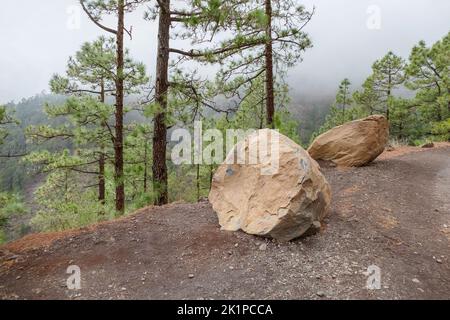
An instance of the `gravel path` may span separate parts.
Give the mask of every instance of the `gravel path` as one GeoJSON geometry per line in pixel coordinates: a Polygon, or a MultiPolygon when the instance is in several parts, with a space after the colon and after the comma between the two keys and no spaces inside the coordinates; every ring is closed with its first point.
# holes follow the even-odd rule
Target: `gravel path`
{"type": "Polygon", "coordinates": [[[121,220],[63,234],[35,235],[0,248],[0,298],[9,299],[284,299],[450,299],[450,148],[439,148],[376,161],[368,167],[347,169],[327,168],[322,169],[333,189],[333,206],[320,234],[283,244],[240,233],[228,233],[219,230],[216,217],[208,203],[171,205],[161,208],[147,208],[121,220]],[[81,268],[81,291],[68,290],[66,284],[66,270],[72,264],[81,268]],[[379,290],[367,290],[367,269],[371,265],[380,269],[381,282],[379,290]]]}

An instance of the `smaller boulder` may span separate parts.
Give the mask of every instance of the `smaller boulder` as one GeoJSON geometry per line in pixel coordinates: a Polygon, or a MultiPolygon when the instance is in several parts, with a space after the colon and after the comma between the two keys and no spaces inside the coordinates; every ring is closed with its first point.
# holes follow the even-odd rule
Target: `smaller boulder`
{"type": "Polygon", "coordinates": [[[317,160],[331,161],[339,166],[350,167],[356,167],[363,166],[373,161],[384,151],[389,139],[389,124],[386,118],[381,115],[373,115],[366,118],[349,122],[328,131],[316,138],[308,150],[311,157],[317,160]]]}

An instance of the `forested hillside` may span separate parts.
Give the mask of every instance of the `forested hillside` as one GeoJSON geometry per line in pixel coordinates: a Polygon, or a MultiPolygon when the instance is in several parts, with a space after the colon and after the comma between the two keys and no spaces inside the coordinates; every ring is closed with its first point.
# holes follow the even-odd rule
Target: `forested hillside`
{"type": "Polygon", "coordinates": [[[23,155],[30,151],[41,148],[55,150],[70,146],[63,143],[51,143],[41,146],[34,145],[31,143],[27,143],[26,132],[26,128],[32,125],[43,125],[51,123],[58,124],[51,121],[46,115],[44,111],[44,106],[48,103],[61,103],[66,99],[57,96],[41,94],[31,98],[24,99],[17,103],[11,103],[6,106],[6,110],[15,121],[6,127],[8,133],[0,147],[0,155],[5,156],[0,163],[0,181],[1,191],[10,192],[17,192],[21,193],[30,176],[27,172],[27,168],[31,169],[19,156],[23,155]],[[13,157],[5,157],[8,155],[13,157]]]}

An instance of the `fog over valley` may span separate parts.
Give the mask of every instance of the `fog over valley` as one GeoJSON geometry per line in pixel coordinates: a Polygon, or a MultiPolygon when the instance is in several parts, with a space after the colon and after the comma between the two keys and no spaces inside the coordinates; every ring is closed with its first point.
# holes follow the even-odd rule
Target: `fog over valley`
{"type": "MultiPolygon", "coordinates": [[[[371,64],[390,50],[407,59],[411,49],[418,41],[424,40],[430,45],[448,33],[450,17],[450,2],[446,0],[415,0],[411,1],[365,0],[306,0],[302,2],[309,10],[315,7],[315,15],[305,29],[312,39],[313,47],[305,52],[303,62],[289,70],[288,79],[294,104],[308,105],[315,101],[331,101],[336,93],[339,82],[346,77],[352,81],[352,88],[356,89],[370,73],[371,64]]],[[[49,91],[48,83],[53,73],[64,73],[67,60],[84,42],[92,40],[105,33],[91,23],[78,6],[78,0],[47,0],[43,1],[17,0],[3,3],[0,13],[0,36],[3,40],[0,52],[0,103],[5,103],[31,96],[44,90],[49,91]]],[[[130,49],[132,57],[146,64],[148,72],[151,76],[155,69],[156,59],[157,27],[156,23],[143,20],[144,8],[126,16],[126,25],[133,26],[133,39],[126,38],[126,46],[130,49]]],[[[179,44],[188,49],[189,42],[179,44]]],[[[105,24],[114,21],[106,19],[105,24]]]]}

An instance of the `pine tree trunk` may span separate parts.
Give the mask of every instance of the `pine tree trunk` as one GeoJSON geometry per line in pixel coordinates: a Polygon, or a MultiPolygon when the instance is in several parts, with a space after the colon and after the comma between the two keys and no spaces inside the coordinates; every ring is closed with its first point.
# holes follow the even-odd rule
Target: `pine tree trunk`
{"type": "Polygon", "coordinates": [[[386,117],[389,122],[390,118],[390,101],[391,91],[389,88],[387,95],[387,102],[386,113],[386,117]]]}
{"type": "MultiPolygon", "coordinates": [[[[449,114],[450,112],[450,99],[448,102],[448,107],[447,105],[448,109],[449,114]]],[[[450,96],[450,89],[448,89],[448,93],[450,96]]]]}
{"type": "Polygon", "coordinates": [[[387,100],[387,106],[386,113],[386,117],[389,122],[390,119],[390,99],[391,95],[392,81],[391,70],[389,70],[388,83],[387,100]]]}
{"type": "Polygon", "coordinates": [[[155,194],[154,205],[163,205],[168,203],[168,180],[166,159],[167,129],[165,121],[166,121],[168,82],[169,51],[170,31],[170,0],[161,0],[161,4],[159,16],[158,54],[157,57],[156,83],[156,100],[158,107],[154,119],[153,155],[153,187],[155,194]]]}
{"type": "Polygon", "coordinates": [[[196,179],[197,195],[197,202],[200,202],[200,165],[197,165],[196,172],[196,179]]]}
{"type": "MultiPolygon", "coordinates": [[[[343,121],[345,122],[346,107],[347,99],[347,94],[345,91],[344,95],[343,106],[342,105],[343,113],[343,121]]],[[[347,90],[346,88],[345,90],[347,90]]]]}
{"type": "Polygon", "coordinates": [[[211,192],[213,180],[213,165],[210,165],[210,170],[209,174],[210,172],[209,179],[209,189],[211,192]]]}
{"type": "Polygon", "coordinates": [[[106,194],[105,181],[105,157],[104,153],[101,153],[99,160],[99,174],[98,178],[99,182],[99,188],[98,192],[99,192],[98,198],[99,202],[103,205],[105,205],[106,194]]]}
{"type": "Polygon", "coordinates": [[[123,125],[124,89],[124,82],[123,78],[124,64],[124,0],[118,0],[118,17],[117,40],[117,69],[116,90],[115,133],[115,141],[114,145],[115,157],[115,173],[116,195],[116,210],[118,215],[123,215],[125,210],[125,199],[124,176],[123,144],[123,125]]]}
{"type": "Polygon", "coordinates": [[[259,119],[260,120],[259,123],[259,129],[263,129],[264,127],[264,108],[265,110],[264,99],[261,103],[259,119]]]}
{"type": "MultiPolygon", "coordinates": [[[[99,164],[99,168],[98,183],[99,181],[98,198],[99,202],[103,205],[105,205],[106,194],[105,179],[105,161],[106,163],[105,154],[105,150],[103,142],[101,142],[100,151],[99,164]]],[[[104,81],[102,78],[101,83],[101,94],[100,99],[101,103],[105,103],[105,96],[104,81]]],[[[105,130],[105,125],[102,124],[102,130],[105,130]]]]}
{"type": "Polygon", "coordinates": [[[144,159],[144,184],[143,189],[144,187],[144,193],[147,193],[148,189],[148,142],[146,138],[145,142],[144,159]]]}
{"type": "Polygon", "coordinates": [[[266,30],[266,37],[267,37],[265,49],[266,79],[266,95],[267,123],[268,128],[274,128],[275,99],[274,96],[274,87],[273,64],[273,54],[272,31],[272,0],[265,0],[265,13],[268,20],[266,30]]]}

